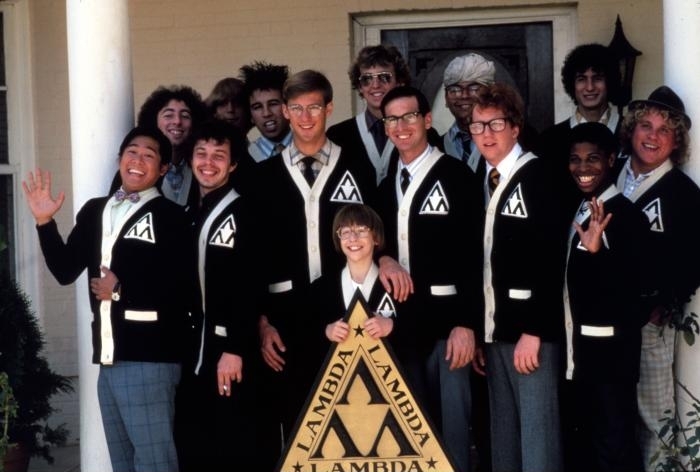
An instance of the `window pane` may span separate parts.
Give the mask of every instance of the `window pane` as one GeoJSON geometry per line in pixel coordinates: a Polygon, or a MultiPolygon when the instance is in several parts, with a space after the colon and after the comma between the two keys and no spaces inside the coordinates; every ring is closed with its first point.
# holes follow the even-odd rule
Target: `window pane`
{"type": "Polygon", "coordinates": [[[8,135],[7,112],[7,91],[0,91],[0,164],[5,164],[9,163],[8,148],[8,135]]]}
{"type": "Polygon", "coordinates": [[[4,16],[0,12],[0,86],[6,86],[5,65],[5,58],[4,35],[4,16]]]}
{"type": "Polygon", "coordinates": [[[14,232],[13,184],[13,180],[11,175],[0,175],[0,272],[4,273],[8,273],[15,278],[14,263],[15,243],[13,238],[14,232]]]}

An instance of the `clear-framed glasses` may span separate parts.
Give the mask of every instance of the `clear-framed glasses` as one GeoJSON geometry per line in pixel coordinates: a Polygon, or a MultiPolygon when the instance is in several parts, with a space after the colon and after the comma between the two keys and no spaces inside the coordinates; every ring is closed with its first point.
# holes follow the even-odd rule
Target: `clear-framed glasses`
{"type": "Polygon", "coordinates": [[[450,85],[445,88],[448,97],[453,98],[476,95],[483,86],[477,83],[473,83],[468,85],[464,86],[458,84],[450,85]]]}
{"type": "Polygon", "coordinates": [[[338,229],[336,233],[340,240],[348,240],[353,238],[359,239],[368,237],[370,233],[371,229],[366,226],[359,226],[355,227],[342,227],[338,229]]]}
{"type": "Polygon", "coordinates": [[[487,126],[494,132],[499,132],[504,130],[506,126],[507,120],[506,118],[497,118],[491,120],[487,122],[481,121],[475,121],[469,124],[469,132],[473,135],[478,135],[484,133],[487,126]]]}
{"type": "Polygon", "coordinates": [[[405,124],[409,125],[414,124],[418,121],[418,117],[422,115],[422,113],[418,111],[413,111],[400,116],[392,116],[394,115],[387,116],[382,119],[386,127],[393,128],[397,126],[399,121],[401,121],[405,124]]]}
{"type": "Polygon", "coordinates": [[[375,78],[378,79],[380,84],[389,84],[393,76],[392,72],[379,72],[377,73],[365,73],[360,75],[358,79],[361,85],[366,87],[372,84],[375,78]]]}
{"type": "Polygon", "coordinates": [[[292,104],[287,106],[288,111],[292,114],[297,117],[301,117],[305,109],[311,117],[319,117],[325,108],[325,105],[313,104],[309,105],[305,107],[302,105],[296,104],[292,104]]]}

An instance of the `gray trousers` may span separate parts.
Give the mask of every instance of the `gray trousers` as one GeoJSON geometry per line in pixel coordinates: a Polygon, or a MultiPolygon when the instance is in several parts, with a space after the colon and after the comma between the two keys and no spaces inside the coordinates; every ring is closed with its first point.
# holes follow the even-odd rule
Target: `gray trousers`
{"type": "Polygon", "coordinates": [[[540,367],[529,375],[520,374],[514,368],[514,343],[491,343],[486,345],[486,364],[491,414],[492,468],[493,472],[556,472],[562,470],[563,466],[558,398],[558,368],[559,361],[557,344],[543,342],[540,347],[539,356],[540,367]]]}

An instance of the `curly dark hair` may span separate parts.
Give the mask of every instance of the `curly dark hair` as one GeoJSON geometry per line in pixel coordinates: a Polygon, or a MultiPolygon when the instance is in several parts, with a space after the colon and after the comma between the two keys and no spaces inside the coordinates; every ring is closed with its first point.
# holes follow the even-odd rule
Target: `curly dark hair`
{"type": "Polygon", "coordinates": [[[373,46],[367,46],[360,50],[357,57],[349,69],[348,74],[353,89],[360,90],[360,84],[359,80],[360,72],[360,68],[370,68],[374,66],[393,66],[395,71],[397,84],[402,85],[411,85],[411,80],[410,71],[404,58],[398,49],[392,45],[377,45],[373,46]]]}
{"type": "MultiPolygon", "coordinates": [[[[230,150],[231,163],[237,163],[247,152],[247,143],[242,131],[226,121],[211,117],[194,130],[192,137],[192,143],[194,144],[201,140],[207,141],[212,140],[220,145],[228,141],[230,150]]],[[[188,161],[192,161],[192,152],[188,157],[188,161]]]]}
{"type": "Polygon", "coordinates": [[[596,43],[591,43],[578,46],[569,52],[564,61],[561,71],[561,80],[567,94],[576,102],[575,93],[575,83],[576,75],[584,72],[590,68],[597,73],[604,75],[606,84],[608,101],[618,105],[620,98],[620,91],[621,81],[619,65],[611,50],[607,47],[596,43]]]}
{"type": "Polygon", "coordinates": [[[160,86],[152,92],[150,96],[145,100],[140,109],[137,118],[137,126],[157,127],[157,119],[159,111],[164,107],[172,100],[176,100],[184,102],[189,108],[191,113],[193,126],[199,125],[206,116],[206,107],[200,94],[191,87],[183,85],[174,85],[170,86],[160,86]]]}
{"type": "Polygon", "coordinates": [[[249,98],[255,90],[277,90],[281,92],[285,82],[289,76],[289,69],[287,65],[276,65],[261,61],[256,61],[251,64],[242,66],[239,70],[239,77],[244,81],[245,85],[244,90],[245,96],[249,98]]]}

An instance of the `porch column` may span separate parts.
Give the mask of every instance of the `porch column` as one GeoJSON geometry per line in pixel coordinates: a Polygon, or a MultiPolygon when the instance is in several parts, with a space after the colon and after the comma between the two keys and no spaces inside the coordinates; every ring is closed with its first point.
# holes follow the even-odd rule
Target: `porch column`
{"type": "MultiPolygon", "coordinates": [[[[105,195],[116,169],[119,144],[133,124],[133,99],[131,69],[128,0],[66,0],[68,51],[72,169],[74,213],[90,198],[105,195]]],[[[79,370],[80,426],[80,450],[81,470],[85,472],[112,472],[104,434],[97,397],[97,381],[98,367],[92,364],[91,313],[87,292],[87,277],[84,273],[76,284],[79,370]]]]}
{"type": "MultiPolygon", "coordinates": [[[[680,96],[693,123],[690,132],[690,141],[691,153],[689,161],[683,169],[700,185],[700,91],[697,78],[700,74],[700,56],[692,51],[700,42],[700,3],[695,0],[664,0],[663,5],[664,29],[664,69],[665,83],[673,89],[680,96]]],[[[689,346],[679,335],[676,348],[676,372],[678,381],[687,387],[696,398],[700,398],[700,370],[697,366],[700,362],[700,336],[696,336],[696,340],[693,346],[689,346]]],[[[685,413],[693,410],[692,405],[694,400],[680,388],[676,388],[677,409],[684,424],[690,419],[685,413]]],[[[685,311],[700,314],[700,294],[696,295],[686,307],[685,311]]],[[[700,218],[700,215],[688,215],[689,218],[700,218]]]]}

